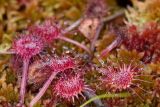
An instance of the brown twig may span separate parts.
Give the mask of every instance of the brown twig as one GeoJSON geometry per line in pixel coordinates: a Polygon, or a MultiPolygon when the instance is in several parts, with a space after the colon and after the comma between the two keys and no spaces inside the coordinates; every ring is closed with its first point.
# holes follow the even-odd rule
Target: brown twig
{"type": "Polygon", "coordinates": [[[108,22],[109,22],[117,18],[118,17],[122,16],[126,13],[125,12],[124,10],[120,10],[118,11],[112,15],[109,16],[102,19],[104,23],[105,21],[105,23],[108,22]]]}
{"type": "Polygon", "coordinates": [[[64,29],[63,34],[65,34],[69,32],[78,26],[80,26],[78,25],[82,22],[83,18],[83,17],[79,19],[68,27],[64,29]]]}
{"type": "Polygon", "coordinates": [[[60,39],[73,44],[83,49],[89,53],[90,54],[91,54],[90,50],[84,45],[74,40],[68,38],[64,36],[60,36],[59,39],[60,39]]]}
{"type": "Polygon", "coordinates": [[[93,39],[91,43],[91,51],[94,51],[95,47],[95,44],[97,40],[98,39],[102,28],[103,28],[104,24],[105,23],[101,22],[100,23],[97,28],[96,31],[96,32],[93,39]]]}
{"type": "Polygon", "coordinates": [[[122,38],[121,37],[117,37],[117,39],[115,40],[107,47],[101,52],[100,57],[101,58],[108,55],[108,53],[116,47],[122,42],[122,38]]]}

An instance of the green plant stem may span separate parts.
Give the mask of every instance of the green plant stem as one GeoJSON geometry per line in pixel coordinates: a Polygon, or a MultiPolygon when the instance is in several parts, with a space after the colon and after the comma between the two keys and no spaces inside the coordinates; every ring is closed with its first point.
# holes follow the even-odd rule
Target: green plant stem
{"type": "Polygon", "coordinates": [[[97,99],[108,98],[114,98],[121,97],[119,98],[123,97],[127,97],[131,95],[128,93],[117,93],[115,94],[111,93],[107,93],[109,94],[104,94],[96,96],[90,99],[80,106],[80,107],[84,107],[88,104],[97,99]]]}

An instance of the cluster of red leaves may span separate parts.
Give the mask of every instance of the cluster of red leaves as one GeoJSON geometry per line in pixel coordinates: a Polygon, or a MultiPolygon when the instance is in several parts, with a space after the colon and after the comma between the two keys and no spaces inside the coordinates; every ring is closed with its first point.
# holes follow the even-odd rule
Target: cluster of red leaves
{"type": "Polygon", "coordinates": [[[20,56],[24,59],[29,59],[33,56],[37,55],[38,54],[42,51],[43,47],[44,47],[43,42],[40,38],[33,35],[27,34],[25,35],[21,35],[21,36],[18,40],[14,41],[13,45],[12,46],[13,49],[16,54],[20,56]]]}
{"type": "Polygon", "coordinates": [[[118,90],[126,89],[131,86],[134,76],[138,71],[130,65],[124,65],[122,66],[116,67],[108,66],[110,67],[100,69],[100,73],[101,72],[103,76],[102,78],[102,82],[106,85],[112,85],[110,86],[118,90]]]}
{"type": "Polygon", "coordinates": [[[83,96],[82,92],[88,89],[87,86],[88,85],[85,85],[84,81],[81,75],[80,74],[76,74],[66,73],[64,75],[57,79],[59,80],[55,81],[55,84],[51,86],[53,87],[52,90],[55,95],[60,98],[62,98],[68,101],[73,101],[74,103],[74,99],[75,97],[78,98],[78,94],[79,95],[83,96]]]}
{"type": "Polygon", "coordinates": [[[20,94],[20,100],[18,106],[22,106],[24,104],[24,100],[26,89],[27,80],[29,64],[31,58],[32,58],[36,55],[43,51],[43,49],[46,44],[49,45],[50,42],[56,38],[54,37],[60,35],[56,32],[59,32],[58,28],[55,26],[51,25],[51,22],[48,21],[48,23],[46,22],[41,25],[33,27],[36,29],[34,31],[30,30],[24,34],[19,35],[20,37],[20,38],[14,41],[12,47],[12,49],[7,53],[15,54],[21,57],[23,61],[23,67],[21,83],[20,94]],[[49,30],[45,28],[48,27],[49,29],[49,30]],[[40,29],[43,28],[45,29],[40,29]]]}
{"type": "MultiPolygon", "coordinates": [[[[74,40],[64,37],[62,37],[62,33],[60,29],[57,24],[54,23],[50,20],[48,20],[41,24],[34,25],[28,28],[28,29],[25,33],[18,35],[21,37],[14,41],[11,49],[7,52],[2,52],[2,54],[11,53],[9,54],[14,54],[17,56],[15,57],[20,56],[22,59],[23,65],[22,69],[22,74],[20,94],[20,102],[18,105],[18,106],[22,106],[24,104],[24,100],[27,82],[25,81],[32,81],[34,84],[34,81],[41,83],[47,80],[47,81],[44,85],[44,90],[40,91],[40,95],[40,97],[38,93],[38,98],[34,98],[37,99],[31,102],[31,106],[33,106],[37,101],[44,93],[51,83],[53,79],[59,72],[74,68],[76,64],[75,65],[75,60],[72,58],[67,56],[59,57],[52,57],[45,59],[41,59],[45,61],[39,61],[36,64],[34,63],[35,66],[32,66],[34,70],[32,70],[32,68],[29,69],[29,67],[30,63],[34,62],[34,57],[38,56],[43,51],[46,46],[50,46],[51,42],[55,40],[55,39],[61,39],[71,43],[76,45],[81,48],[82,48],[88,52],[90,52],[88,48],[74,40]],[[30,70],[31,70],[31,75],[29,74],[31,77],[30,80],[27,80],[28,76],[28,69],[30,70]],[[42,65],[42,68],[37,68],[38,63],[40,64],[38,65],[42,65]],[[34,71],[39,71],[38,74],[39,75],[34,75],[35,73],[34,71]],[[43,78],[38,78],[37,80],[37,77],[41,77],[43,78]],[[48,78],[50,79],[46,79],[46,77],[48,78]],[[60,36],[62,38],[58,37],[60,36]],[[32,62],[31,60],[32,58],[32,62]],[[43,69],[43,73],[42,71],[43,69]]],[[[47,56],[47,54],[44,55],[47,56]]],[[[19,66],[18,70],[20,68],[19,66]]]]}
{"type": "Polygon", "coordinates": [[[67,56],[64,56],[60,58],[51,58],[48,64],[49,64],[49,65],[53,72],[54,70],[54,72],[61,71],[66,71],[64,70],[75,68],[76,64],[76,61],[71,57],[67,56]]]}
{"type": "Polygon", "coordinates": [[[49,45],[49,43],[55,39],[56,39],[57,36],[59,36],[60,31],[58,27],[54,25],[51,21],[47,20],[49,21],[44,22],[43,24],[37,25],[30,27],[27,33],[25,34],[19,34],[20,38],[16,39],[13,43],[12,47],[12,51],[16,53],[16,54],[20,56],[24,59],[29,59],[34,56],[40,53],[43,49],[46,44],[49,45]]]}
{"type": "Polygon", "coordinates": [[[127,49],[131,50],[135,50],[144,54],[142,61],[144,61],[146,63],[153,61],[152,62],[160,61],[160,56],[159,58],[160,54],[160,28],[158,24],[156,23],[149,23],[142,29],[138,29],[138,27],[134,26],[135,25],[129,27],[128,30],[128,36],[126,38],[123,43],[127,49]]]}
{"type": "MultiPolygon", "coordinates": [[[[55,57],[48,57],[44,59],[44,58],[40,61],[36,61],[35,63],[31,64],[29,72],[29,82],[33,82],[31,84],[35,85],[34,89],[37,86],[42,86],[42,84],[44,84],[42,88],[37,95],[37,97],[34,97],[40,99],[42,96],[39,96],[39,93],[43,93],[42,95],[45,93],[42,92],[44,92],[43,88],[47,86],[46,90],[49,86],[51,84],[53,83],[52,88],[51,88],[54,94],[52,95],[56,95],[56,97],[64,99],[67,101],[73,101],[74,103],[74,97],[78,98],[78,94],[79,95],[83,96],[82,92],[88,89],[87,86],[84,81],[83,76],[83,72],[81,72],[83,68],[82,67],[79,71],[78,66],[78,61],[71,57],[67,55],[63,56],[60,57],[56,55],[55,57]],[[54,73],[56,73],[55,77],[51,79],[49,79],[54,73]],[[48,79],[51,82],[48,83],[48,79]],[[47,84],[49,84],[49,85],[45,86],[47,84]],[[43,60],[45,61],[42,61],[43,60]]],[[[30,104],[30,105],[34,105],[38,100],[35,101],[34,98],[30,104]]]]}
{"type": "Polygon", "coordinates": [[[53,72],[64,72],[66,70],[75,68],[77,66],[76,64],[76,60],[75,62],[74,58],[71,57],[66,55],[67,56],[57,57],[59,56],[54,57],[50,57],[52,56],[46,58],[45,56],[43,59],[37,60],[32,63],[29,68],[29,80],[28,80],[31,84],[33,83],[34,85],[39,84],[43,84],[49,77],[52,73],[53,72]]]}
{"type": "Polygon", "coordinates": [[[47,44],[51,42],[55,39],[57,39],[57,38],[60,34],[60,30],[56,24],[49,20],[46,21],[42,24],[39,25],[35,25],[29,28],[29,31],[35,35],[40,36],[43,41],[47,44]]]}

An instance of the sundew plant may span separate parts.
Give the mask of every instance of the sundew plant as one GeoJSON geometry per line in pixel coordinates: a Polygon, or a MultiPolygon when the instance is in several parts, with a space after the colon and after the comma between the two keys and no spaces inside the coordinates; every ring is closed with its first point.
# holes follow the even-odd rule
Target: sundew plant
{"type": "Polygon", "coordinates": [[[126,2],[118,0],[0,0],[0,107],[159,107],[160,105],[160,25],[159,20],[160,18],[158,14],[159,10],[158,6],[160,2],[157,0],[152,1],[148,0],[141,1],[137,0],[126,0],[126,2]]]}

